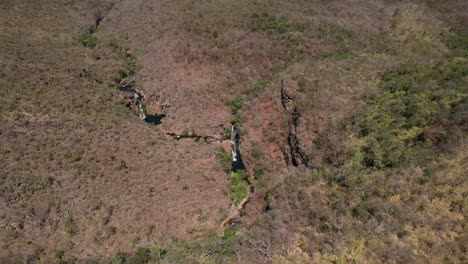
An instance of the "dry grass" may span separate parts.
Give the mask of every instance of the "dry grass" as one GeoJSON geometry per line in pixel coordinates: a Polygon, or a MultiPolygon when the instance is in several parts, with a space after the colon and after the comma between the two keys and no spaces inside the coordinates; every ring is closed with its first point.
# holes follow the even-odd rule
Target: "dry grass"
{"type": "MultiPolygon", "coordinates": [[[[215,157],[219,143],[207,144],[186,139],[176,141],[164,133],[216,136],[223,134],[231,117],[229,103],[240,96],[246,102],[239,112],[241,136],[240,150],[248,172],[263,166],[263,176],[253,181],[255,193],[243,214],[237,258],[238,263],[257,263],[262,260],[280,263],[337,263],[414,262],[463,262],[463,234],[466,149],[462,146],[443,156],[433,164],[413,165],[398,170],[362,172],[366,179],[358,189],[369,196],[368,200],[342,186],[338,174],[343,172],[346,150],[355,144],[344,127],[361,107],[363,97],[379,95],[380,73],[407,63],[427,64],[455,54],[454,47],[446,41],[455,36],[461,36],[467,21],[463,1],[421,2],[351,0],[347,1],[142,1],[50,1],[1,1],[0,6],[0,113],[0,176],[2,195],[0,206],[0,258],[8,262],[20,262],[24,260],[52,262],[54,258],[83,260],[89,257],[110,256],[120,251],[131,252],[137,247],[168,242],[172,237],[198,239],[214,227],[230,204],[228,182],[215,157]],[[107,46],[109,39],[115,39],[135,55],[140,69],[133,78],[151,113],[167,113],[162,125],[155,127],[141,122],[124,105],[128,100],[123,94],[107,86],[109,79],[126,63],[107,46]],[[299,114],[297,136],[301,146],[310,157],[312,169],[287,167],[283,155],[287,150],[288,116],[282,109],[279,90],[280,80],[284,80],[299,114]],[[96,33],[97,47],[89,49],[75,43],[74,38],[93,24],[93,14],[98,10],[106,14],[96,33]],[[433,170],[430,179],[426,170],[433,170]]],[[[209,262],[211,257],[200,253],[196,260],[209,262]]],[[[181,249],[196,247],[182,243],[181,249]]]]}

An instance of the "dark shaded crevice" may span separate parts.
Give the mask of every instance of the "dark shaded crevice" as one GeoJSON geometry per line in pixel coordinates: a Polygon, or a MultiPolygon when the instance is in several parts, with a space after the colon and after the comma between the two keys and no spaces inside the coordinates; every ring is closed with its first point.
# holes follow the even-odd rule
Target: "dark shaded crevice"
{"type": "Polygon", "coordinates": [[[130,93],[129,100],[125,105],[128,108],[139,111],[140,113],[140,118],[146,122],[146,123],[154,125],[159,125],[162,123],[162,119],[166,117],[166,115],[165,114],[155,115],[146,114],[142,107],[144,96],[142,93],[133,88],[133,86],[129,84],[125,84],[125,85],[118,86],[120,91],[130,93]],[[144,116],[144,118],[142,118],[142,113],[144,116]]]}
{"type": "Polygon", "coordinates": [[[163,114],[159,115],[150,115],[146,114],[145,122],[154,125],[158,125],[162,123],[161,120],[167,116],[163,114]]]}
{"type": "Polygon", "coordinates": [[[199,135],[190,133],[188,134],[167,133],[166,133],[166,135],[168,135],[172,137],[177,140],[186,139],[193,139],[196,141],[200,141],[208,143],[218,142],[222,142],[224,139],[221,137],[212,136],[206,135],[199,135]]]}
{"type": "Polygon", "coordinates": [[[239,152],[240,133],[238,133],[238,129],[233,125],[231,127],[231,140],[230,138],[231,144],[231,153],[232,157],[231,161],[231,171],[234,172],[242,170],[245,171],[246,169],[241,157],[240,150],[239,152]]]}
{"type": "MultiPolygon", "coordinates": [[[[144,95],[136,89],[134,87],[134,81],[125,80],[125,77],[132,77],[135,72],[135,66],[127,61],[128,58],[132,58],[132,54],[125,52],[127,66],[130,68],[125,74],[126,75],[120,77],[120,81],[114,81],[116,86],[120,91],[125,92],[130,94],[124,98],[128,99],[124,106],[136,112],[138,112],[139,118],[145,121],[146,123],[154,125],[158,125],[162,123],[161,120],[166,116],[165,114],[155,115],[148,115],[145,113],[145,109],[143,101],[144,99],[144,95]]],[[[101,10],[102,9],[97,9],[93,14],[94,25],[91,28],[90,35],[93,35],[97,30],[100,24],[104,20],[104,15],[101,10]]],[[[80,77],[91,79],[93,73],[84,69],[82,73],[80,73],[80,77]]],[[[109,6],[109,11],[112,6],[109,6]]]]}
{"type": "Polygon", "coordinates": [[[289,152],[284,148],[282,148],[283,155],[287,164],[289,165],[291,164],[296,167],[302,164],[308,167],[309,163],[309,159],[301,147],[299,140],[297,137],[297,127],[299,123],[300,114],[298,111],[294,101],[294,98],[288,94],[284,86],[284,82],[285,81],[281,80],[281,102],[284,110],[288,115],[288,124],[289,128],[288,139],[289,152]]]}
{"type": "Polygon", "coordinates": [[[237,157],[236,161],[232,161],[232,172],[236,172],[241,170],[246,171],[246,168],[243,162],[240,151],[239,152],[239,148],[237,151],[237,157]]]}
{"type": "Polygon", "coordinates": [[[94,22],[94,26],[96,30],[97,30],[104,17],[101,11],[100,10],[96,10],[98,11],[95,11],[93,16],[94,22]]]}
{"type": "Polygon", "coordinates": [[[308,162],[309,162],[308,158],[300,146],[299,141],[294,133],[290,133],[288,137],[288,143],[291,150],[291,159],[292,165],[296,166],[296,167],[302,164],[303,164],[308,167],[308,162]]]}

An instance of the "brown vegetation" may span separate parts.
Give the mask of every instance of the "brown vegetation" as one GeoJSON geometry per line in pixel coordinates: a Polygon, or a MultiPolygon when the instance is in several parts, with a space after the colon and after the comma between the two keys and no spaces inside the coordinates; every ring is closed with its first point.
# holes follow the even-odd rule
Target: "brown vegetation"
{"type": "Polygon", "coordinates": [[[163,0],[49,1],[1,1],[0,8],[0,184],[0,262],[179,263],[466,263],[467,129],[468,23],[466,1],[299,1],[176,1],[163,0]],[[225,133],[232,123],[240,133],[240,152],[247,171],[233,171],[228,152],[223,150],[225,133]],[[139,121],[132,96],[121,87],[132,87],[142,95],[147,114],[163,118],[158,126],[139,121]],[[231,217],[233,204],[242,204],[249,192],[251,198],[221,236],[215,231],[231,217]]]}

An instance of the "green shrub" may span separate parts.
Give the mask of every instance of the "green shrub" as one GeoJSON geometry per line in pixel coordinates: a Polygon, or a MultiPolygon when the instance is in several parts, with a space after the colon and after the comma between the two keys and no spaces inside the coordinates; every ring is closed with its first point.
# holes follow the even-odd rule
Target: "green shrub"
{"type": "Polygon", "coordinates": [[[133,256],[128,257],[125,262],[125,263],[130,264],[146,264],[151,259],[150,256],[150,249],[146,248],[140,248],[142,247],[138,248],[136,254],[133,256]]]}
{"type": "Polygon", "coordinates": [[[122,104],[118,104],[116,105],[115,105],[114,109],[119,115],[124,117],[129,115],[129,112],[127,107],[124,107],[126,106],[122,104]]]}
{"type": "Polygon", "coordinates": [[[439,142],[451,138],[447,136],[436,136],[423,132],[438,129],[442,135],[450,133],[450,128],[439,127],[438,122],[444,120],[453,120],[452,126],[457,125],[454,121],[459,120],[458,126],[463,126],[463,120],[455,119],[464,111],[462,106],[468,97],[466,90],[468,71],[468,60],[464,58],[454,58],[430,65],[407,66],[400,69],[383,74],[381,80],[382,94],[376,97],[366,99],[365,111],[358,118],[359,136],[363,139],[363,143],[359,151],[353,152],[362,156],[361,160],[366,167],[374,167],[379,168],[399,166],[412,160],[423,158],[424,150],[431,149],[434,140],[439,142]]]}
{"type": "Polygon", "coordinates": [[[98,41],[96,36],[95,38],[94,34],[96,29],[94,26],[89,26],[85,31],[85,32],[75,37],[75,42],[80,44],[84,46],[85,47],[92,48],[96,46],[98,41]]]}
{"type": "Polygon", "coordinates": [[[129,76],[129,73],[127,69],[120,68],[122,69],[118,69],[117,72],[118,78],[121,80],[129,76]]]}
{"type": "Polygon", "coordinates": [[[231,173],[230,184],[232,191],[232,197],[233,202],[237,205],[248,195],[248,185],[246,181],[246,178],[245,171],[240,170],[238,171],[231,173]]]}
{"type": "Polygon", "coordinates": [[[258,180],[262,178],[264,174],[264,170],[263,165],[259,164],[261,165],[256,165],[254,168],[254,178],[258,180]]]}
{"type": "Polygon", "coordinates": [[[224,135],[226,139],[230,139],[231,135],[231,127],[225,127],[224,130],[224,135]]]}
{"type": "Polygon", "coordinates": [[[252,87],[252,91],[255,92],[259,92],[263,91],[268,84],[268,82],[264,80],[260,79],[261,80],[257,80],[252,87]]]}
{"type": "Polygon", "coordinates": [[[124,264],[126,261],[126,257],[127,259],[128,255],[122,252],[118,252],[111,260],[111,263],[114,264],[124,264]]]}
{"type": "Polygon", "coordinates": [[[330,23],[322,20],[312,31],[312,35],[317,38],[331,37],[339,41],[343,41],[344,40],[352,37],[353,36],[351,32],[335,24],[330,23]]]}
{"type": "Polygon", "coordinates": [[[230,155],[228,153],[223,147],[219,147],[217,150],[216,155],[216,157],[224,171],[228,174],[232,169],[232,164],[230,155]]]}
{"type": "Polygon", "coordinates": [[[166,253],[166,251],[159,246],[152,246],[150,249],[150,258],[151,260],[156,262],[164,258],[164,256],[166,253]]]}
{"type": "Polygon", "coordinates": [[[231,263],[235,252],[235,248],[237,244],[237,227],[233,226],[228,226],[223,235],[219,236],[216,231],[208,231],[201,239],[191,240],[181,240],[177,239],[170,241],[166,244],[164,249],[157,245],[150,248],[138,248],[136,253],[132,255],[120,252],[111,259],[111,264],[138,263],[223,263],[231,263]],[[207,252],[209,252],[209,258],[207,258],[207,252]]]}
{"type": "Polygon", "coordinates": [[[76,162],[81,160],[81,158],[78,154],[74,154],[70,157],[70,161],[72,162],[76,162]]]}
{"type": "MultiPolygon", "coordinates": [[[[114,39],[109,41],[108,46],[114,50],[114,52],[118,54],[124,61],[126,65],[125,68],[118,69],[115,75],[110,78],[113,83],[112,87],[113,86],[120,84],[123,79],[131,77],[139,70],[138,66],[136,62],[136,57],[132,54],[131,54],[124,48],[114,39]]],[[[134,80],[129,80],[127,84],[133,86],[135,85],[134,80]]]]}
{"type": "Polygon", "coordinates": [[[229,106],[232,114],[236,114],[238,110],[240,110],[242,107],[244,103],[244,101],[241,97],[237,97],[232,101],[231,102],[229,106]]]}
{"type": "MultiPolygon", "coordinates": [[[[230,110],[232,114],[230,122],[235,128],[238,133],[239,133],[240,128],[241,124],[241,120],[240,115],[238,111],[242,108],[244,104],[244,100],[240,97],[238,97],[235,99],[229,104],[230,110]]],[[[229,139],[230,135],[230,128],[229,130],[228,137],[229,139]]]]}
{"type": "Polygon", "coordinates": [[[62,258],[63,258],[65,254],[64,250],[56,250],[54,256],[55,254],[55,259],[58,260],[62,260],[62,258]]]}
{"type": "Polygon", "coordinates": [[[63,229],[67,234],[71,235],[75,234],[77,230],[76,225],[72,219],[68,217],[63,219],[62,218],[62,223],[63,229]]]}
{"type": "Polygon", "coordinates": [[[118,42],[118,41],[114,39],[110,39],[108,43],[108,46],[113,49],[113,51],[117,53],[121,53],[124,49],[122,47],[118,42]]]}
{"type": "Polygon", "coordinates": [[[445,39],[445,41],[448,47],[453,50],[461,56],[468,57],[468,36],[451,35],[445,39]]]}
{"type": "Polygon", "coordinates": [[[253,158],[258,160],[259,159],[262,157],[262,153],[261,152],[258,148],[254,147],[251,151],[251,153],[250,153],[253,158]]]}
{"type": "Polygon", "coordinates": [[[11,112],[12,118],[12,119],[16,121],[23,117],[24,116],[23,113],[17,110],[15,110],[11,112]]]}
{"type": "Polygon", "coordinates": [[[235,113],[237,114],[232,115],[230,122],[236,129],[239,129],[240,128],[241,120],[240,115],[239,113],[235,113]]]}
{"type": "Polygon", "coordinates": [[[44,187],[49,186],[53,184],[53,178],[49,176],[41,176],[40,181],[41,185],[44,187]]]}
{"type": "Polygon", "coordinates": [[[288,32],[300,31],[304,31],[304,26],[297,24],[293,24],[288,22],[285,18],[281,17],[279,18],[266,12],[260,13],[254,13],[252,16],[253,23],[252,24],[254,28],[252,29],[259,31],[263,31],[270,35],[276,35],[288,32]]]}

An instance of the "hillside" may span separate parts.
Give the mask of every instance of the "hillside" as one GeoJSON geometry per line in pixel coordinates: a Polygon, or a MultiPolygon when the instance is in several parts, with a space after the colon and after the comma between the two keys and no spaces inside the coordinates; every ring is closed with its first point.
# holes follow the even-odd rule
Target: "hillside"
{"type": "Polygon", "coordinates": [[[0,263],[463,263],[467,262],[467,235],[468,148],[466,144],[468,119],[468,2],[459,0],[439,1],[322,1],[210,1],[196,0],[16,1],[0,1],[0,223],[0,263]],[[235,128],[241,161],[231,164],[230,129],[235,128]],[[146,120],[138,118],[144,110],[146,120]]]}

